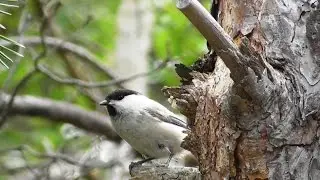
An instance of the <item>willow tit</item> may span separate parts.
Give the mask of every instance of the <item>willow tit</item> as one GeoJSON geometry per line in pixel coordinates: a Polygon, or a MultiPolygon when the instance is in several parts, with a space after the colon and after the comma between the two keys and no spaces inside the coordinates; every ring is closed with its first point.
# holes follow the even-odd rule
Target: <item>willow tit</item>
{"type": "Polygon", "coordinates": [[[137,92],[130,90],[122,89],[120,90],[116,90],[107,96],[99,105],[106,106],[106,107],[111,118],[111,120],[115,130],[121,138],[128,142],[133,148],[145,157],[144,160],[134,163],[134,165],[143,163],[155,159],[166,157],[169,157],[165,165],[169,165],[172,156],[184,150],[180,146],[186,135],[187,123],[180,119],[173,113],[159,103],[137,92]]]}

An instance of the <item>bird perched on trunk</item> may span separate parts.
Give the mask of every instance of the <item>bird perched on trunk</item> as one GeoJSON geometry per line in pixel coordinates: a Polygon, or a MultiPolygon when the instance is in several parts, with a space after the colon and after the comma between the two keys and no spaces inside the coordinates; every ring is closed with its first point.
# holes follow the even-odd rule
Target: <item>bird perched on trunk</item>
{"type": "Polygon", "coordinates": [[[111,120],[115,130],[121,138],[127,142],[137,151],[145,157],[145,159],[141,161],[133,163],[130,167],[133,165],[141,164],[150,160],[167,157],[166,165],[169,165],[171,159],[174,155],[183,151],[183,148],[180,147],[181,143],[187,134],[184,132],[188,129],[186,122],[180,119],[172,112],[157,102],[135,91],[124,89],[116,90],[108,95],[99,105],[106,106],[106,107],[111,118],[111,120]]]}

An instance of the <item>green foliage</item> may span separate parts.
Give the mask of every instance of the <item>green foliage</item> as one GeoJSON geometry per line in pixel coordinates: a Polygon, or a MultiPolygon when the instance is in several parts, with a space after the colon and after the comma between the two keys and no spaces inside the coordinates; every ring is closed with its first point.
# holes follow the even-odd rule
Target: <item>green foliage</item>
{"type": "MultiPolygon", "coordinates": [[[[198,56],[206,50],[206,42],[200,34],[191,24],[181,12],[177,10],[175,6],[174,7],[171,2],[164,5],[163,7],[156,9],[156,22],[153,37],[154,35],[153,44],[153,49],[155,53],[156,59],[162,59],[171,58],[178,61],[176,63],[182,63],[187,65],[191,65],[197,58],[198,56]]],[[[167,69],[162,71],[159,79],[162,79],[162,84],[171,86],[178,85],[179,81],[173,69],[167,69]]]]}
{"type": "Polygon", "coordinates": [[[67,1],[62,1],[63,5],[59,12],[56,16],[55,20],[56,24],[60,27],[61,35],[70,40],[83,44],[87,48],[88,48],[101,58],[106,56],[113,52],[115,46],[116,28],[117,30],[116,23],[117,10],[121,1],[106,1],[92,0],[94,1],[81,0],[73,1],[69,0],[67,1]]]}

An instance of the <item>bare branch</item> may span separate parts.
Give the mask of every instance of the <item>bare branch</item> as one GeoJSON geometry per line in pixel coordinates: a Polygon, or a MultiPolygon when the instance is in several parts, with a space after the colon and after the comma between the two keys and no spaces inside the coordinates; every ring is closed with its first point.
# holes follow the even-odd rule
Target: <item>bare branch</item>
{"type": "Polygon", "coordinates": [[[22,157],[25,161],[27,165],[25,167],[21,167],[17,169],[13,169],[7,170],[5,171],[14,171],[18,172],[22,170],[23,169],[28,169],[34,176],[38,176],[40,174],[34,169],[36,169],[45,165],[45,166],[50,165],[58,160],[63,161],[69,164],[77,166],[81,168],[84,168],[88,170],[96,168],[103,169],[112,168],[112,167],[120,164],[119,160],[113,159],[107,162],[89,162],[91,163],[85,162],[81,162],[80,160],[76,160],[76,159],[65,154],[57,153],[42,153],[35,150],[30,147],[31,146],[25,145],[21,145],[19,146],[7,149],[0,149],[0,153],[6,153],[14,150],[22,152],[21,153],[22,157]],[[50,161],[43,164],[37,165],[29,166],[27,162],[26,154],[29,154],[38,158],[52,159],[50,161]]]}
{"type": "MultiPolygon", "coordinates": [[[[9,113],[10,109],[12,106],[14,99],[18,92],[33,76],[37,71],[37,69],[35,68],[26,75],[22,79],[14,89],[10,98],[10,99],[6,105],[2,110],[0,116],[0,129],[6,121],[7,116],[9,113]]],[[[41,43],[43,47],[43,51],[39,55],[34,58],[34,66],[37,67],[40,60],[41,59],[45,56],[47,52],[46,47],[43,40],[45,28],[46,28],[47,20],[45,17],[42,22],[40,27],[41,43]]]]}
{"type": "Polygon", "coordinates": [[[32,149],[27,146],[22,146],[24,147],[20,150],[22,151],[26,150],[25,151],[39,158],[49,158],[55,160],[61,160],[67,163],[84,168],[90,168],[88,169],[99,168],[110,168],[120,163],[118,162],[120,161],[112,160],[106,163],[94,163],[80,162],[80,160],[77,160],[64,154],[56,153],[40,153],[32,149]]]}
{"type": "MultiPolygon", "coordinates": [[[[118,141],[121,139],[113,130],[110,122],[107,118],[107,116],[100,113],[87,111],[76,106],[72,104],[63,102],[55,101],[49,99],[30,96],[15,96],[12,106],[9,111],[9,115],[40,116],[52,120],[60,122],[69,123],[93,133],[105,135],[109,140],[118,141]]],[[[6,94],[0,94],[0,109],[3,109],[5,105],[9,102],[11,96],[6,94]]]]}
{"type": "MultiPolygon", "coordinates": [[[[116,75],[109,69],[105,67],[98,63],[100,60],[93,54],[85,48],[81,46],[75,44],[58,38],[50,37],[45,37],[44,39],[44,43],[48,46],[54,47],[55,48],[73,53],[78,56],[82,58],[78,60],[81,60],[99,70],[103,72],[111,79],[112,79],[116,78],[116,75]]],[[[30,37],[25,37],[22,42],[24,44],[27,46],[32,46],[39,45],[41,42],[41,38],[37,36],[28,36],[30,37]]],[[[0,41],[1,46],[2,45],[11,45],[5,41],[0,41]]],[[[11,37],[9,38],[15,39],[19,38],[17,37],[11,37]]]]}
{"type": "Polygon", "coordinates": [[[237,50],[237,46],[233,43],[231,38],[230,37],[223,29],[219,24],[212,16],[201,4],[201,3],[196,0],[178,0],[177,3],[177,8],[183,12],[184,14],[193,24],[208,41],[215,51],[219,51],[222,50],[226,51],[230,49],[231,50],[237,50]]]}
{"type": "Polygon", "coordinates": [[[150,75],[164,68],[165,68],[169,61],[168,59],[160,64],[155,68],[147,72],[139,73],[128,77],[116,79],[110,81],[94,82],[89,82],[83,81],[79,79],[69,78],[62,78],[58,76],[50,71],[45,67],[40,65],[37,67],[39,71],[45,75],[49,78],[60,83],[70,85],[75,85],[88,88],[101,88],[113,85],[119,85],[128,81],[130,81],[140,77],[142,77],[150,75]]]}
{"type": "Polygon", "coordinates": [[[239,57],[242,56],[237,46],[232,41],[230,37],[223,29],[219,24],[203,6],[196,0],[177,0],[177,7],[191,22],[206,39],[211,46],[217,54],[224,62],[231,72],[231,77],[236,83],[241,81],[245,75],[247,71],[246,67],[242,65],[243,63],[239,57]]]}
{"type": "Polygon", "coordinates": [[[33,70],[27,74],[18,84],[15,88],[12,94],[10,99],[4,107],[1,112],[0,121],[0,128],[2,127],[5,122],[10,110],[10,109],[12,106],[14,99],[20,88],[24,86],[24,85],[36,72],[36,70],[33,70]]]}
{"type": "Polygon", "coordinates": [[[257,86],[257,81],[260,79],[264,79],[266,81],[272,81],[273,77],[270,74],[270,67],[262,55],[255,51],[251,46],[247,38],[242,38],[239,47],[233,43],[231,39],[226,33],[223,29],[215,20],[207,10],[196,0],[177,0],[177,6],[207,40],[211,46],[217,54],[223,61],[230,71],[230,76],[234,83],[237,93],[240,97],[248,99],[249,98],[254,99],[256,103],[260,103],[262,98],[261,91],[251,87],[257,86]]]}
{"type": "Polygon", "coordinates": [[[26,163],[26,165],[25,166],[28,171],[32,173],[34,177],[39,177],[39,176],[38,172],[33,169],[29,164],[27,160],[26,155],[22,148],[19,148],[19,149],[21,153],[21,155],[23,159],[26,163]]]}

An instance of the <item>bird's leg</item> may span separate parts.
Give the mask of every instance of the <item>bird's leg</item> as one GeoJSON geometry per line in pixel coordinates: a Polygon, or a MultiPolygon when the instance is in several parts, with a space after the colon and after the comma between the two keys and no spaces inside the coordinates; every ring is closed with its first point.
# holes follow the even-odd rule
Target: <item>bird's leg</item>
{"type": "Polygon", "coordinates": [[[174,155],[171,150],[167,147],[163,145],[163,147],[161,147],[169,152],[169,157],[165,165],[166,166],[168,167],[173,156],[174,155]]]}
{"type": "Polygon", "coordinates": [[[174,155],[170,150],[170,149],[166,147],[166,148],[170,154],[169,155],[168,159],[165,164],[168,168],[169,165],[171,160],[174,155]]]}
{"type": "Polygon", "coordinates": [[[164,149],[165,150],[169,153],[169,157],[165,164],[165,166],[167,166],[168,167],[171,160],[174,155],[170,149],[170,148],[166,146],[163,144],[158,144],[158,146],[160,149],[164,149]]]}
{"type": "Polygon", "coordinates": [[[145,158],[145,159],[135,162],[131,162],[134,164],[138,165],[142,165],[144,163],[152,160],[156,158],[145,158]]]}

